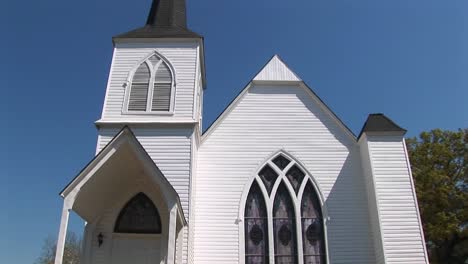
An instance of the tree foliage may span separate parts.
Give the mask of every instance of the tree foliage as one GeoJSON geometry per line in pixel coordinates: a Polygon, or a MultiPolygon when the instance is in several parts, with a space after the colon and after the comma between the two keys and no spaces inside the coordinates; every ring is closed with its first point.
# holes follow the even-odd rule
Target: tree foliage
{"type": "MultiPolygon", "coordinates": [[[[80,254],[81,244],[81,240],[74,232],[67,233],[64,251],[63,264],[79,264],[80,262],[79,258],[80,254]]],[[[55,260],[56,246],[56,240],[50,237],[45,240],[42,249],[41,254],[36,261],[35,264],[53,264],[55,260]]]]}
{"type": "Polygon", "coordinates": [[[421,214],[427,247],[430,257],[431,263],[435,264],[450,263],[468,263],[468,185],[467,181],[468,171],[468,129],[456,131],[445,131],[437,129],[421,133],[419,138],[411,138],[406,140],[421,214]]]}

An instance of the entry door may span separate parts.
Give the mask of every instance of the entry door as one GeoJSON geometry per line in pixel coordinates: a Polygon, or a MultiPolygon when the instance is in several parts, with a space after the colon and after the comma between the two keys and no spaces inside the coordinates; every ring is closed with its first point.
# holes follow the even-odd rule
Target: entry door
{"type": "Polygon", "coordinates": [[[112,255],[112,264],[156,264],[165,263],[161,261],[160,246],[160,237],[155,238],[155,237],[148,238],[140,237],[123,237],[119,236],[113,238],[112,255]]]}

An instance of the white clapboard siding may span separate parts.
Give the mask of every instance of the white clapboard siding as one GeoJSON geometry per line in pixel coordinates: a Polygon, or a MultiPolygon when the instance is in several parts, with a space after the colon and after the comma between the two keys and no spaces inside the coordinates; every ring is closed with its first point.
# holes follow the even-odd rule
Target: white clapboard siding
{"type": "Polygon", "coordinates": [[[279,57],[278,55],[275,55],[259,73],[255,76],[254,81],[301,81],[301,79],[292,71],[289,68],[279,57]]]}
{"type": "Polygon", "coordinates": [[[238,221],[239,208],[242,194],[246,185],[267,158],[278,150],[283,149],[303,163],[318,184],[323,193],[330,220],[328,224],[328,244],[331,263],[374,263],[368,217],[364,178],[361,173],[359,151],[354,140],[318,103],[305,88],[294,86],[257,86],[253,85],[243,96],[218,125],[204,139],[199,149],[196,179],[195,254],[195,263],[239,263],[239,246],[243,244],[239,235],[239,226],[244,223],[238,221]]]}
{"type": "Polygon", "coordinates": [[[380,231],[379,216],[377,204],[375,187],[372,173],[372,169],[371,162],[368,149],[368,142],[364,139],[365,136],[360,139],[359,144],[360,144],[361,160],[363,171],[365,177],[366,185],[369,207],[370,225],[372,236],[376,261],[376,264],[385,264],[385,260],[383,248],[381,232],[380,231]]]}
{"type": "Polygon", "coordinates": [[[177,119],[184,120],[193,118],[193,110],[195,87],[195,78],[197,69],[197,43],[183,42],[177,43],[170,42],[166,43],[128,44],[116,44],[113,60],[111,67],[105,101],[102,114],[102,119],[109,121],[117,121],[131,117],[132,121],[145,120],[162,121],[167,120],[176,121],[177,119]],[[174,115],[168,116],[159,116],[141,114],[123,115],[122,113],[124,104],[125,92],[130,86],[124,87],[128,80],[130,72],[136,68],[141,61],[149,56],[153,51],[156,51],[166,58],[175,71],[175,102],[174,115]]]}
{"type": "MultiPolygon", "coordinates": [[[[132,131],[138,140],[142,145],[158,167],[174,188],[178,193],[183,210],[188,223],[190,223],[189,214],[190,216],[189,205],[191,164],[192,134],[193,129],[189,128],[132,128],[132,131]]],[[[118,133],[119,129],[105,129],[101,128],[99,131],[97,152],[99,151],[118,133]]],[[[188,233],[187,228],[183,230],[184,234],[184,238],[182,258],[182,263],[188,263],[188,233]]]]}
{"type": "Polygon", "coordinates": [[[387,264],[398,263],[419,264],[428,263],[425,254],[425,248],[418,215],[417,203],[415,199],[413,184],[411,178],[409,165],[402,136],[368,136],[368,145],[374,179],[376,195],[380,218],[380,231],[382,235],[385,258],[387,264]]]}

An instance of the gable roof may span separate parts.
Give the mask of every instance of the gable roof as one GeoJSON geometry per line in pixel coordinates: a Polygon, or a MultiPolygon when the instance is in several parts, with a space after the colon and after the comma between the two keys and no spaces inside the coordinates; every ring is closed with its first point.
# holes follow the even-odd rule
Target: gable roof
{"type": "Polygon", "coordinates": [[[324,102],[298,75],[291,70],[276,53],[260,70],[250,82],[246,86],[228,105],[208,128],[202,133],[202,142],[206,139],[234,108],[240,100],[247,92],[253,83],[264,83],[273,84],[296,83],[306,88],[310,94],[324,111],[331,116],[346,133],[349,137],[356,141],[356,136],[349,128],[324,102]]]}
{"type": "Polygon", "coordinates": [[[253,79],[253,81],[302,81],[281,59],[278,55],[274,55],[266,65],[253,79]]]}
{"type": "Polygon", "coordinates": [[[202,38],[202,36],[192,31],[187,28],[186,13],[186,5],[185,0],[153,0],[150,11],[147,18],[146,25],[142,27],[113,37],[113,39],[130,38],[202,38]]]}
{"type": "Polygon", "coordinates": [[[399,126],[393,121],[382,113],[375,113],[369,115],[358,137],[358,140],[362,135],[363,133],[368,132],[398,132],[404,134],[408,131],[407,130],[399,126]]]}
{"type": "Polygon", "coordinates": [[[150,169],[158,174],[165,190],[167,190],[170,195],[176,199],[179,208],[183,217],[183,212],[179,196],[177,192],[158,167],[149,155],[128,126],[124,126],[116,135],[87,165],[75,176],[73,180],[66,185],[60,193],[63,198],[67,197],[80,182],[86,179],[86,176],[97,168],[103,165],[113,153],[117,153],[125,143],[127,143],[134,148],[133,149],[142,154],[141,156],[144,160],[145,164],[149,164],[150,169]]]}

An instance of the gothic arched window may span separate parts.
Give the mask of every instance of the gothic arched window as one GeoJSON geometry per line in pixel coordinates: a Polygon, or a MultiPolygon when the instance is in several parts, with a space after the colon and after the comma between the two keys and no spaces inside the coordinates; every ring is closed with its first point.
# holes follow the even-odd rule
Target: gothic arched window
{"type": "Polygon", "coordinates": [[[313,187],[309,181],[304,190],[301,205],[301,218],[303,247],[304,263],[309,263],[320,264],[325,263],[324,240],[321,209],[318,198],[313,187]]]}
{"type": "Polygon", "coordinates": [[[128,95],[127,112],[167,112],[171,111],[171,104],[174,84],[173,75],[169,66],[164,60],[155,55],[153,55],[139,65],[133,76],[130,86],[128,95]]]}
{"type": "Polygon", "coordinates": [[[245,244],[246,264],[268,263],[269,256],[268,251],[268,233],[267,212],[264,198],[257,183],[254,182],[250,190],[246,203],[244,216],[245,218],[244,226],[246,231],[245,244]]]}
{"type": "Polygon", "coordinates": [[[120,212],[115,225],[114,232],[119,233],[127,233],[150,234],[161,234],[161,222],[159,213],[156,207],[150,199],[143,193],[139,193],[130,200],[123,208],[120,212]]]}
{"type": "Polygon", "coordinates": [[[274,243],[275,247],[275,263],[279,264],[282,263],[286,264],[289,263],[297,263],[297,249],[296,228],[294,206],[290,195],[283,182],[281,183],[276,193],[273,208],[274,243]]]}
{"type": "Polygon", "coordinates": [[[298,163],[291,158],[282,153],[275,156],[262,167],[256,176],[250,189],[246,200],[244,216],[245,258],[245,264],[260,263],[266,263],[272,259],[275,264],[285,263],[326,264],[325,235],[321,205],[319,197],[312,183],[311,179],[298,163]],[[270,251],[268,245],[273,245],[270,251]],[[300,260],[298,255],[302,255],[300,260]]]}

